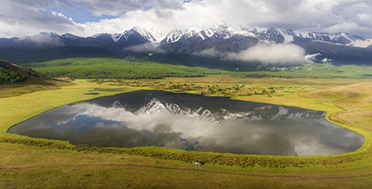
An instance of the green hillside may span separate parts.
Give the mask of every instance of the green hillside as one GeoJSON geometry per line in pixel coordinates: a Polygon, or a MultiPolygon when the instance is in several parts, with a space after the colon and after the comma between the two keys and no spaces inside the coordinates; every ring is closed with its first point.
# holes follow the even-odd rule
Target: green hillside
{"type": "Polygon", "coordinates": [[[166,64],[145,60],[127,57],[128,58],[81,58],[61,59],[52,61],[23,64],[22,65],[29,67],[49,77],[68,77],[80,79],[101,79],[105,78],[116,79],[157,79],[165,77],[199,77],[214,74],[229,74],[233,76],[244,77],[251,77],[258,78],[265,77],[288,78],[324,78],[328,79],[339,78],[368,79],[372,78],[372,67],[368,66],[345,65],[339,66],[334,66],[330,64],[306,64],[301,66],[281,67],[267,67],[259,71],[228,71],[220,69],[213,69],[204,67],[173,64],[166,63],[166,64]]]}
{"type": "Polygon", "coordinates": [[[29,75],[23,75],[16,71],[14,71],[14,66],[5,61],[0,60],[0,84],[5,83],[15,83],[23,81],[27,79],[29,75]]]}
{"type": "Polygon", "coordinates": [[[45,49],[35,49],[31,50],[27,49],[9,48],[0,48],[0,59],[6,60],[13,63],[18,64],[22,64],[34,62],[41,62],[54,60],[66,58],[91,57],[108,57],[117,56],[117,54],[109,50],[103,48],[86,46],[66,46],[62,47],[53,47],[45,49]]]}
{"type": "Polygon", "coordinates": [[[73,59],[63,59],[40,63],[31,63],[26,65],[49,77],[67,77],[83,79],[100,79],[104,78],[119,79],[157,79],[165,77],[198,77],[205,76],[208,74],[214,74],[229,73],[229,72],[220,70],[197,67],[189,67],[182,65],[174,65],[151,62],[139,62],[135,60],[110,58],[77,58],[73,59]]]}

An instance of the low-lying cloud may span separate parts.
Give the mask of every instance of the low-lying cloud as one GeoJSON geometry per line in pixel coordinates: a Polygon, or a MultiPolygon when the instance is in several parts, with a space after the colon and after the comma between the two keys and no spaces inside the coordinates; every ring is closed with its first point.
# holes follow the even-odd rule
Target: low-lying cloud
{"type": "Polygon", "coordinates": [[[219,58],[223,60],[234,61],[260,62],[267,64],[293,65],[309,63],[313,63],[312,62],[316,56],[320,55],[319,53],[310,55],[306,55],[305,50],[297,45],[291,44],[257,44],[257,45],[236,53],[237,52],[221,52],[215,49],[216,48],[206,49],[198,53],[194,53],[194,55],[215,58],[219,58]]]}
{"type": "Polygon", "coordinates": [[[165,50],[160,48],[159,45],[160,44],[152,43],[144,43],[146,44],[142,44],[129,47],[124,49],[124,51],[141,52],[158,53],[163,53],[167,52],[165,50]]]}

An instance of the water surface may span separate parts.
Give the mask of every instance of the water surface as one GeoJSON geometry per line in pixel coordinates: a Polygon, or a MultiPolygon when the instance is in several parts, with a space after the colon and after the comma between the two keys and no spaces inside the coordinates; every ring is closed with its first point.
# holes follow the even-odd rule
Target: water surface
{"type": "Polygon", "coordinates": [[[17,125],[9,129],[8,133],[15,133],[35,137],[52,139],[67,140],[74,144],[81,144],[90,146],[111,147],[159,146],[198,151],[226,152],[244,154],[257,154],[290,155],[301,156],[339,154],[354,151],[361,147],[364,141],[364,137],[355,132],[340,127],[326,120],[324,112],[309,110],[298,108],[234,100],[218,97],[205,97],[200,95],[186,94],[178,94],[161,91],[138,91],[99,98],[63,106],[43,113],[17,125]]]}

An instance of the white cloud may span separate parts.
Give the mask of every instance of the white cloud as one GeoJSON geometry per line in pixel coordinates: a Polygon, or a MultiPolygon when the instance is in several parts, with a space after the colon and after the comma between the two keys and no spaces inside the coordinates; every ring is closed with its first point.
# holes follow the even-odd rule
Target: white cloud
{"type": "Polygon", "coordinates": [[[124,49],[124,51],[142,52],[148,52],[152,54],[153,55],[155,53],[166,53],[166,51],[160,48],[158,48],[159,46],[159,44],[153,43],[144,43],[146,44],[142,44],[129,47],[124,49]]]}
{"type": "Polygon", "coordinates": [[[193,55],[206,57],[215,58],[220,58],[226,56],[222,54],[221,53],[221,52],[217,50],[213,47],[213,48],[206,49],[199,52],[194,52],[193,55]]]}
{"type": "Polygon", "coordinates": [[[194,0],[185,4],[183,0],[130,0],[126,1],[108,0],[56,0],[52,1],[36,0],[31,1],[17,0],[3,0],[0,9],[0,24],[4,29],[0,30],[0,35],[26,34],[28,32],[38,33],[42,31],[63,33],[68,32],[79,35],[85,36],[103,33],[121,32],[132,27],[137,26],[146,28],[151,27],[161,30],[166,33],[175,28],[205,27],[217,22],[223,21],[231,27],[244,26],[253,26],[287,28],[303,30],[311,30],[333,32],[348,32],[371,37],[372,22],[370,22],[372,15],[372,1],[360,0],[331,0],[327,1],[321,0],[236,0],[232,1],[224,0],[194,0]],[[96,22],[89,22],[78,25],[69,18],[63,16],[63,11],[78,11],[75,6],[82,6],[96,16],[109,15],[117,17],[112,19],[106,19],[96,22]],[[62,13],[54,16],[50,11],[51,7],[59,7],[62,13]]]}
{"type": "Polygon", "coordinates": [[[0,28],[5,28],[0,30],[0,34],[6,35],[1,37],[13,37],[6,34],[14,34],[17,36],[28,36],[37,34],[43,31],[51,31],[60,33],[67,32],[75,32],[85,30],[81,26],[77,25],[72,19],[65,16],[63,14],[51,11],[50,12],[45,9],[46,7],[54,5],[45,1],[36,0],[34,3],[36,4],[31,4],[31,1],[16,1],[18,0],[11,1],[5,0],[0,7],[0,28]]]}
{"type": "Polygon", "coordinates": [[[364,41],[358,40],[355,41],[350,43],[350,45],[355,46],[353,47],[358,47],[367,48],[367,47],[372,45],[372,39],[368,39],[364,41]]]}
{"type": "Polygon", "coordinates": [[[332,62],[334,60],[332,59],[325,58],[321,60],[323,61],[321,62],[325,63],[332,62]]]}
{"type": "Polygon", "coordinates": [[[194,53],[194,55],[224,59],[222,60],[238,61],[257,62],[261,62],[267,64],[293,65],[303,64],[312,62],[316,56],[320,55],[319,53],[310,55],[306,55],[305,50],[297,45],[291,44],[258,44],[258,45],[251,47],[246,50],[237,53],[233,52],[219,52],[213,48],[204,50],[198,53],[194,53]]]}
{"type": "Polygon", "coordinates": [[[225,1],[219,0],[210,0],[198,1],[194,0],[189,3],[183,4],[182,8],[172,9],[159,7],[145,11],[143,10],[138,10],[127,12],[117,19],[109,20],[103,20],[97,23],[88,23],[90,29],[97,28],[102,28],[100,25],[108,26],[108,28],[120,28],[121,31],[137,25],[144,27],[151,27],[159,29],[164,32],[168,32],[174,28],[207,27],[216,22],[223,21],[232,27],[236,27],[240,25],[247,26],[258,26],[286,28],[332,32],[348,32],[352,33],[372,36],[367,32],[372,28],[371,23],[368,18],[372,17],[371,3],[356,1],[352,2],[339,0],[327,1],[320,0],[308,1],[301,0],[297,1],[289,0],[283,0],[279,1],[269,0],[260,1],[256,0],[225,1]],[[107,25],[116,26],[111,27],[107,25]],[[118,25],[122,27],[115,27],[118,25]]]}
{"type": "Polygon", "coordinates": [[[283,45],[285,44],[272,45],[260,44],[238,53],[230,54],[225,58],[229,60],[234,60],[234,59],[238,60],[249,61],[258,61],[271,64],[275,63],[284,64],[289,64],[304,63],[305,59],[305,51],[301,47],[291,44],[283,45]]]}
{"type": "Polygon", "coordinates": [[[124,12],[142,10],[150,9],[151,8],[157,10],[161,9],[164,10],[179,10],[183,9],[181,0],[126,0],[125,2],[121,1],[113,0],[58,0],[63,2],[66,1],[72,1],[79,5],[83,6],[93,13],[93,15],[98,16],[104,15],[119,16],[123,14],[124,12]]]}

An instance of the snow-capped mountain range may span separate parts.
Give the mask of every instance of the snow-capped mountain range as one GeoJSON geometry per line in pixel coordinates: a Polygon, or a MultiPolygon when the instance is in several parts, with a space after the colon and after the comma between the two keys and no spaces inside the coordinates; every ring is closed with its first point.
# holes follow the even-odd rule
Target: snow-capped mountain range
{"type": "Polygon", "coordinates": [[[228,39],[236,35],[248,37],[257,38],[261,40],[265,40],[278,43],[285,43],[285,44],[294,42],[299,39],[309,39],[314,40],[325,41],[334,43],[347,44],[359,40],[365,40],[363,37],[346,33],[334,33],[334,34],[318,32],[314,32],[298,31],[290,29],[281,29],[272,27],[270,28],[263,28],[254,26],[252,27],[241,27],[237,30],[230,27],[223,23],[219,23],[210,28],[206,29],[195,29],[185,30],[175,29],[168,33],[165,37],[161,42],[164,43],[174,43],[178,41],[182,38],[190,38],[194,37],[199,38],[202,40],[205,40],[212,37],[221,37],[224,39],[228,39]]]}
{"type": "Polygon", "coordinates": [[[174,29],[165,35],[160,31],[153,28],[146,29],[138,27],[134,27],[121,33],[108,34],[106,33],[97,34],[86,38],[77,36],[67,33],[59,36],[59,34],[43,32],[35,36],[27,36],[22,38],[0,39],[1,45],[6,41],[22,42],[23,41],[32,41],[35,43],[44,43],[51,38],[58,39],[55,41],[64,43],[71,41],[86,39],[100,39],[109,36],[112,40],[109,42],[118,43],[123,43],[123,41],[130,41],[130,38],[137,37],[146,42],[166,44],[179,42],[182,38],[184,40],[192,38],[196,38],[202,40],[207,40],[214,37],[217,38],[228,39],[236,36],[240,36],[254,38],[261,40],[278,43],[293,43],[300,39],[305,39],[316,40],[334,43],[345,44],[349,44],[358,40],[362,41],[366,40],[363,37],[346,33],[333,33],[312,32],[300,31],[289,29],[281,29],[272,27],[270,28],[265,28],[253,26],[251,27],[241,27],[237,29],[232,28],[223,23],[218,23],[212,27],[204,29],[199,29],[195,28],[191,29],[174,29]]]}
{"type": "MultiPolygon", "coordinates": [[[[102,48],[120,54],[130,54],[142,52],[154,54],[159,52],[191,55],[204,50],[213,48],[223,52],[236,52],[243,51],[258,44],[264,43],[269,45],[280,44],[293,44],[299,46],[305,50],[307,54],[320,53],[329,59],[336,59],[341,56],[340,60],[348,59],[369,60],[372,58],[372,40],[366,39],[360,36],[346,33],[332,33],[299,31],[291,29],[269,28],[265,28],[253,26],[249,27],[232,28],[223,23],[219,23],[209,28],[199,29],[195,28],[191,29],[175,29],[165,34],[153,28],[145,29],[139,27],[135,27],[122,33],[109,34],[103,33],[88,37],[81,37],[70,34],[59,35],[55,33],[49,33],[43,32],[37,35],[20,38],[0,39],[0,50],[15,52],[20,49],[28,49],[58,47],[67,47],[71,46],[78,47],[93,47],[102,48]]],[[[0,51],[0,59],[4,56],[0,51]]]]}
{"type": "MultiPolygon", "coordinates": [[[[262,40],[272,41],[278,43],[291,43],[296,41],[296,39],[307,39],[331,42],[333,43],[348,44],[360,40],[365,40],[363,37],[346,33],[330,33],[298,31],[290,29],[268,28],[263,28],[254,26],[252,27],[240,27],[240,29],[234,29],[223,23],[217,23],[213,27],[205,29],[174,29],[165,35],[159,31],[153,28],[145,29],[139,27],[135,27],[122,33],[109,34],[114,42],[118,43],[121,38],[125,38],[127,41],[129,36],[136,34],[140,35],[149,42],[168,43],[175,43],[182,39],[197,38],[204,40],[214,37],[221,37],[224,39],[228,39],[236,35],[255,38],[262,40]]],[[[104,34],[93,35],[93,38],[97,38],[104,34]]]]}
{"type": "MultiPolygon", "coordinates": [[[[155,42],[161,39],[162,37],[161,33],[159,36],[159,31],[156,30],[152,28],[146,30],[142,28],[136,27],[135,27],[130,30],[124,31],[123,33],[119,33],[109,34],[112,39],[115,43],[117,43],[123,38],[127,41],[130,36],[139,34],[140,35],[149,42],[155,42]]],[[[98,38],[105,34],[98,34],[93,36],[91,37],[93,38],[98,38]]]]}

